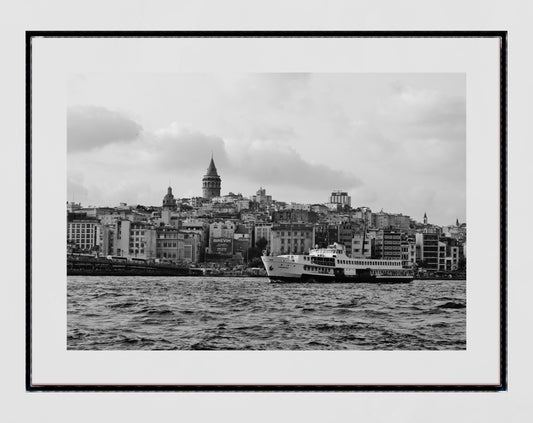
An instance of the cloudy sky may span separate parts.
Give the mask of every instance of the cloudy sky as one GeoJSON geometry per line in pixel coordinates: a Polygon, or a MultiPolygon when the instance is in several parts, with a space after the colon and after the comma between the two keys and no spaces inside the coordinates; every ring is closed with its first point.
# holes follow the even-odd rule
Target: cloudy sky
{"type": "Polygon", "coordinates": [[[332,190],[341,189],[350,192],[353,206],[368,206],[373,209],[406,214],[420,221],[426,211],[430,222],[443,225],[466,220],[466,80],[464,74],[284,74],[78,74],[70,77],[68,83],[67,135],[68,155],[68,199],[87,205],[116,205],[120,202],[131,204],[160,205],[170,180],[176,197],[201,196],[201,180],[213,154],[222,182],[222,194],[232,192],[250,196],[262,185],[276,200],[324,204],[332,190]]]}

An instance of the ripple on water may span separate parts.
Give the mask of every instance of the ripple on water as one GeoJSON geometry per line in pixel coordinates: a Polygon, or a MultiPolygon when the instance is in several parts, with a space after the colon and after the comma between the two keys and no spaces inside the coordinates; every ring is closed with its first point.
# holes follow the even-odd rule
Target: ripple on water
{"type": "Polygon", "coordinates": [[[466,281],[415,281],[410,284],[397,285],[345,284],[275,285],[262,278],[239,279],[170,277],[166,278],[128,277],[69,277],[67,288],[67,345],[69,349],[98,350],[341,350],[349,349],[394,350],[440,350],[449,349],[464,350],[466,346],[466,281]]]}

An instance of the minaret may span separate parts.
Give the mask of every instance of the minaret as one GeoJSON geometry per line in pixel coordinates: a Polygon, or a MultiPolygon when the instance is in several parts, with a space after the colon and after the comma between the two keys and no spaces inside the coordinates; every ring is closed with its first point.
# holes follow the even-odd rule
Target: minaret
{"type": "Polygon", "coordinates": [[[221,189],[221,179],[217,172],[216,165],[215,167],[213,156],[212,157],[208,169],[202,180],[203,198],[207,199],[211,199],[215,197],[219,197],[221,189]]]}
{"type": "Polygon", "coordinates": [[[426,226],[428,222],[426,211],[424,214],[423,222],[426,226]]]}

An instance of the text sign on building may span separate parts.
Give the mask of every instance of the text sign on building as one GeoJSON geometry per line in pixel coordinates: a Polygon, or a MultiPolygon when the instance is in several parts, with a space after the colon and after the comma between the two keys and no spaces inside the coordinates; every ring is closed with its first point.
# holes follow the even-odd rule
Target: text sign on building
{"type": "Polygon", "coordinates": [[[213,238],[211,241],[211,252],[213,253],[227,255],[231,255],[232,253],[232,244],[233,240],[230,238],[213,238]]]}

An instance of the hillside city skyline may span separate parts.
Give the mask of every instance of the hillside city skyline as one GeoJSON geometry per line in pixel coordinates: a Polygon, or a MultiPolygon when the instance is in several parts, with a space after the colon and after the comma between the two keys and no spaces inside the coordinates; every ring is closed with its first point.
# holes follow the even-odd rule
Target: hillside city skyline
{"type": "MultiPolygon", "coordinates": [[[[277,201],[262,187],[251,197],[230,193],[226,195],[222,194],[223,178],[219,173],[213,155],[202,178],[202,195],[190,198],[176,198],[170,185],[158,206],[129,206],[124,203],[114,207],[84,207],[75,203],[67,203],[67,251],[71,254],[87,253],[113,260],[121,259],[148,262],[194,265],[243,266],[258,268],[261,256],[310,253],[312,248],[334,245],[345,250],[347,258],[395,260],[405,268],[421,267],[433,271],[464,271],[466,260],[466,223],[456,222],[445,227],[431,224],[425,211],[422,223],[402,213],[374,211],[367,207],[358,207],[352,204],[352,197],[345,191],[332,191],[327,202],[320,204],[285,203],[277,201]]],[[[73,273],[80,262],[71,258],[68,270],[73,273]]],[[[101,265],[105,267],[110,264],[106,262],[101,265]]]]}
{"type": "MultiPolygon", "coordinates": [[[[160,208],[164,207],[165,197],[166,199],[169,189],[173,196],[179,204],[189,204],[189,200],[202,198],[205,192],[193,197],[179,197],[174,191],[172,187],[172,181],[168,180],[167,194],[163,196],[163,205],[143,203],[137,203],[131,204],[124,201],[120,201],[116,204],[84,204],[76,201],[74,197],[66,204],[82,206],[89,208],[109,208],[125,206],[132,207],[136,207],[141,206],[151,208],[160,208]]],[[[405,214],[398,210],[384,210],[383,208],[375,210],[368,206],[363,204],[356,204],[351,209],[368,209],[374,212],[381,212],[391,214],[398,214],[410,217],[413,221],[422,222],[426,219],[428,214],[431,215],[431,211],[424,210],[423,215],[419,218],[405,214]]],[[[252,201],[255,196],[261,191],[267,192],[266,187],[260,186],[256,193],[251,195],[245,195],[240,192],[236,192],[230,191],[224,194],[220,191],[220,195],[210,197],[222,199],[225,197],[242,197],[242,199],[252,201]]],[[[285,205],[289,208],[296,206],[312,206],[329,204],[327,200],[313,203],[299,203],[292,201],[288,201],[276,199],[269,195],[274,203],[285,205]]],[[[329,198],[334,193],[343,193],[350,195],[346,190],[340,189],[331,189],[328,196],[329,198]]],[[[438,226],[444,226],[453,225],[461,220],[457,217],[454,222],[442,223],[432,223],[438,226]]],[[[206,172],[209,173],[211,166],[214,166],[214,157],[212,154],[210,164],[206,172]]]]}

